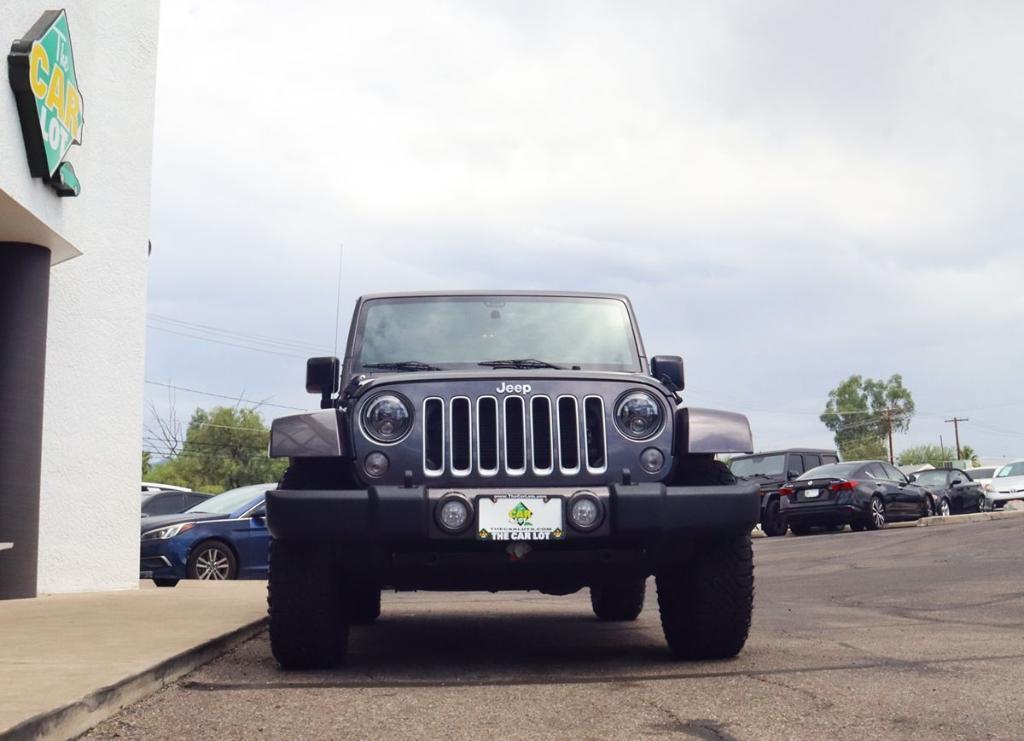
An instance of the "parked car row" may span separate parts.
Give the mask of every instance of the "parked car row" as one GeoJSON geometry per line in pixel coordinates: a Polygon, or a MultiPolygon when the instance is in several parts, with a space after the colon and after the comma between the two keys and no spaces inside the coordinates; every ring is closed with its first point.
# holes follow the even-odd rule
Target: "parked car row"
{"type": "Polygon", "coordinates": [[[760,481],[762,505],[761,528],[769,536],[784,535],[787,529],[798,535],[807,534],[812,528],[841,529],[848,525],[854,530],[879,529],[889,522],[911,520],[933,515],[942,516],[1000,508],[1010,499],[1024,499],[1024,460],[999,468],[963,470],[954,468],[929,469],[907,476],[889,462],[881,460],[839,461],[835,450],[787,449],[733,458],[728,465],[738,479],[760,481]],[[823,465],[807,466],[820,458],[823,465]]]}
{"type": "Polygon", "coordinates": [[[265,578],[268,570],[269,535],[266,528],[264,499],[266,491],[278,487],[275,482],[238,488],[207,498],[182,513],[146,517],[141,522],[140,577],[153,579],[157,586],[173,587],[182,579],[223,580],[242,578],[265,578]]]}
{"type": "MultiPolygon", "coordinates": [[[[881,529],[891,522],[912,520],[931,515],[946,515],[1001,508],[1011,499],[1024,499],[1024,459],[1002,467],[961,470],[952,468],[931,469],[907,476],[886,461],[839,461],[835,450],[811,449],[789,449],[737,457],[730,460],[730,469],[738,479],[760,481],[762,506],[761,527],[768,536],[781,535],[789,529],[796,535],[808,534],[813,528],[840,529],[848,524],[853,531],[881,529]]],[[[269,537],[265,520],[265,491],[276,488],[276,482],[238,488],[215,496],[181,489],[143,492],[140,574],[161,586],[174,586],[182,579],[218,580],[267,577],[269,537]]]]}

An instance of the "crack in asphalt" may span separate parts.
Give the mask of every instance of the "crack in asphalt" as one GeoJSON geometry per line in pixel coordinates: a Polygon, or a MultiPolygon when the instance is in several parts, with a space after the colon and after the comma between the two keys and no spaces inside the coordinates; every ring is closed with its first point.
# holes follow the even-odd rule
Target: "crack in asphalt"
{"type": "Polygon", "coordinates": [[[267,682],[261,683],[183,681],[180,686],[188,691],[211,692],[329,689],[374,689],[397,688],[453,689],[471,687],[586,685],[669,681],[674,680],[702,680],[719,678],[744,677],[754,679],[795,674],[837,671],[858,671],[882,668],[925,671],[937,666],[992,661],[1024,661],[1024,653],[1004,655],[995,655],[916,660],[888,659],[857,663],[843,663],[765,670],[748,670],[602,676],[568,677],[550,677],[526,679],[489,679],[448,681],[416,680],[381,680],[369,682],[354,679],[304,682],[300,681],[267,682]]]}

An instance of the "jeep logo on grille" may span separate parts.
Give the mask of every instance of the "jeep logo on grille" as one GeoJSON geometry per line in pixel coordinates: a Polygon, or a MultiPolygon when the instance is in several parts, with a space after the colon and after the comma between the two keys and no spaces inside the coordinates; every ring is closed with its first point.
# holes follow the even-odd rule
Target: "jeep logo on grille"
{"type": "Polygon", "coordinates": [[[501,393],[529,394],[532,392],[532,388],[530,384],[513,384],[506,382],[502,382],[502,384],[496,388],[496,392],[501,393]]]}

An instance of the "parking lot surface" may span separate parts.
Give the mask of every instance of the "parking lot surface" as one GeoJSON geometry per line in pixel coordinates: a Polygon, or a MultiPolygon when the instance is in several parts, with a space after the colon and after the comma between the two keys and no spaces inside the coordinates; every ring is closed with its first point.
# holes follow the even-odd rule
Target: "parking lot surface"
{"type": "Polygon", "coordinates": [[[911,528],[756,540],[757,601],[751,638],[740,658],[724,662],[677,662],[670,660],[660,629],[652,579],[644,612],[635,623],[602,623],[593,618],[586,593],[561,598],[532,594],[405,594],[385,596],[384,615],[376,625],[352,629],[350,664],[331,672],[285,673],[275,667],[265,633],[94,729],[87,738],[161,737],[226,738],[280,737],[309,738],[614,738],[672,737],[706,739],[797,738],[1023,738],[1024,727],[1024,521],[1016,519],[942,528],[911,528]]]}

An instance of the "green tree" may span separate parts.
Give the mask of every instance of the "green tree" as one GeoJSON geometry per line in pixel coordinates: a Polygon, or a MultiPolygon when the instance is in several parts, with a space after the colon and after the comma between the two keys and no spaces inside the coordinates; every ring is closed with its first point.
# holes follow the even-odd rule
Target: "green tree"
{"type": "MultiPolygon", "coordinates": [[[[932,444],[924,444],[905,449],[898,455],[898,464],[903,465],[928,464],[938,467],[944,463],[956,459],[956,449],[951,447],[942,447],[932,444]]],[[[970,461],[976,466],[978,462],[977,455],[969,445],[961,445],[961,458],[970,461]]]]}
{"type": "Polygon", "coordinates": [[[902,432],[909,429],[910,419],[914,412],[914,403],[910,391],[903,386],[901,374],[894,374],[887,380],[875,380],[854,374],[830,391],[824,412],[819,418],[834,434],[836,445],[844,459],[860,459],[887,456],[886,440],[889,430],[890,418],[893,432],[902,432]]]}
{"type": "Polygon", "coordinates": [[[152,468],[151,457],[151,452],[143,450],[141,458],[141,474],[144,481],[145,479],[152,468]]]}
{"type": "Polygon", "coordinates": [[[241,486],[279,480],[287,464],[287,460],[275,460],[268,457],[269,431],[257,409],[215,407],[209,410],[197,409],[190,420],[180,449],[166,460],[156,465],[151,472],[153,478],[163,483],[188,486],[196,490],[216,493],[241,486]]]}

